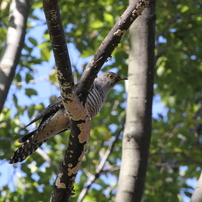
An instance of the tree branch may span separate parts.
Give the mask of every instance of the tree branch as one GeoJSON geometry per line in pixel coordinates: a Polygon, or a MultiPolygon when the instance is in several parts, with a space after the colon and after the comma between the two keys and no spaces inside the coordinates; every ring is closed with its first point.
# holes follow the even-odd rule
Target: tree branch
{"type": "Polygon", "coordinates": [[[90,89],[93,82],[97,74],[108,57],[110,57],[112,52],[115,48],[120,42],[122,37],[124,34],[135,20],[149,4],[150,0],[139,0],[138,2],[134,1],[131,4],[122,15],[119,19],[105,38],[104,40],[96,52],[94,56],[87,66],[82,76],[77,89],[78,94],[82,94],[82,99],[85,101],[87,97],[87,93],[90,89]],[[86,89],[85,91],[83,90],[86,89]]]}
{"type": "Polygon", "coordinates": [[[137,6],[134,4],[126,10],[104,41],[87,67],[77,88],[75,90],[73,81],[70,61],[63,30],[57,0],[43,0],[44,10],[46,17],[51,41],[56,62],[57,74],[64,106],[71,120],[71,131],[68,148],[67,148],[59,173],[55,182],[51,198],[51,201],[69,201],[73,188],[73,184],[77,173],[80,167],[81,162],[84,155],[89,137],[90,127],[90,117],[85,102],[93,82],[98,72],[103,64],[120,41],[122,36],[133,22],[141,13],[144,8],[148,5],[149,1],[140,0],[137,6]]]}
{"type": "Polygon", "coordinates": [[[44,8],[44,12],[46,17],[49,33],[52,46],[55,60],[56,64],[58,80],[59,80],[59,84],[62,96],[67,98],[67,94],[71,93],[74,84],[72,75],[71,64],[67,47],[63,28],[61,20],[60,13],[58,6],[58,1],[56,0],[44,0],[43,3],[44,8]],[[62,86],[66,85],[65,88],[62,86]]]}
{"type": "Polygon", "coordinates": [[[72,196],[73,185],[76,175],[78,171],[86,149],[89,137],[90,131],[90,116],[85,103],[80,102],[80,100],[75,91],[74,86],[70,61],[65,39],[64,32],[61,21],[59,9],[57,0],[44,0],[43,2],[44,10],[48,26],[49,32],[54,54],[55,59],[56,63],[57,75],[64,106],[69,117],[71,122],[71,132],[68,147],[64,154],[64,158],[61,164],[59,172],[56,179],[50,201],[64,202],[69,201],[71,194],[72,196]]]}
{"type": "Polygon", "coordinates": [[[1,112],[7,96],[10,86],[15,75],[15,71],[20,59],[20,57],[21,51],[23,47],[26,30],[26,24],[30,7],[29,0],[14,0],[12,1],[11,1],[9,18],[9,22],[5,45],[1,54],[0,59],[0,112],[1,112]]]}
{"type": "Polygon", "coordinates": [[[56,175],[57,173],[58,168],[57,170],[57,168],[53,163],[50,157],[39,147],[36,151],[51,167],[55,173],[56,175]]]}

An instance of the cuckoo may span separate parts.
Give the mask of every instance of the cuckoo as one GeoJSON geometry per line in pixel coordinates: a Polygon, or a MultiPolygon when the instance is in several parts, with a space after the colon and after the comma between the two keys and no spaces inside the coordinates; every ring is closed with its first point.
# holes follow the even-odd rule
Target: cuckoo
{"type": "MultiPolygon", "coordinates": [[[[32,154],[39,147],[46,141],[51,137],[64,131],[70,129],[70,120],[68,115],[66,112],[62,102],[62,98],[58,97],[57,99],[46,108],[33,120],[29,123],[26,127],[39,120],[41,121],[37,129],[25,135],[17,141],[23,145],[16,150],[11,158],[10,157],[9,163],[15,163],[23,161],[28,156],[32,154]]],[[[105,72],[99,76],[95,79],[87,98],[88,108],[89,113],[91,118],[95,117],[97,113],[101,110],[103,104],[108,93],[119,81],[128,79],[120,76],[112,72],[105,72]]]]}

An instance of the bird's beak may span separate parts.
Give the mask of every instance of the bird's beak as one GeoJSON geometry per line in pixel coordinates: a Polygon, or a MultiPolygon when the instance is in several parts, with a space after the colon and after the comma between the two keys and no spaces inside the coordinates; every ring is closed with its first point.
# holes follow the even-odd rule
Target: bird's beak
{"type": "Polygon", "coordinates": [[[128,78],[124,77],[118,77],[117,80],[119,81],[124,80],[128,80],[128,78]]]}

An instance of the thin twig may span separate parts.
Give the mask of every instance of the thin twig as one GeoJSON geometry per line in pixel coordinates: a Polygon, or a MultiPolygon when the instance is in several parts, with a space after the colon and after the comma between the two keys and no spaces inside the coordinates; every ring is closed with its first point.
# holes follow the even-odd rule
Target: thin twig
{"type": "Polygon", "coordinates": [[[56,175],[58,171],[57,167],[56,167],[53,163],[50,157],[39,147],[36,151],[42,158],[44,158],[45,161],[51,166],[55,173],[56,175]]]}

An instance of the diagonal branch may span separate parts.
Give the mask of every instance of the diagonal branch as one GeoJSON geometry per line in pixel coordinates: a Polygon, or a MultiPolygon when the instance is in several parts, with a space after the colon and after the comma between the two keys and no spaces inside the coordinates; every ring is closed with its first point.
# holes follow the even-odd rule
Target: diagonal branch
{"type": "Polygon", "coordinates": [[[20,57],[21,51],[23,47],[26,30],[26,24],[30,7],[29,0],[23,0],[21,1],[17,0],[13,0],[12,2],[11,0],[9,19],[9,23],[6,40],[5,45],[2,52],[0,56],[0,112],[1,112],[8,93],[10,86],[15,75],[15,71],[20,59],[20,57]]]}
{"type": "Polygon", "coordinates": [[[94,81],[94,79],[104,63],[111,54],[115,48],[120,42],[122,38],[122,37],[129,28],[130,26],[137,18],[142,12],[149,4],[151,0],[139,0],[138,2],[134,0],[131,4],[125,11],[110,31],[96,52],[94,56],[87,66],[82,76],[77,90],[78,94],[83,94],[82,99],[85,101],[87,97],[87,92],[90,90],[92,82],[94,81]],[[85,91],[83,90],[86,89],[85,91]]]}

